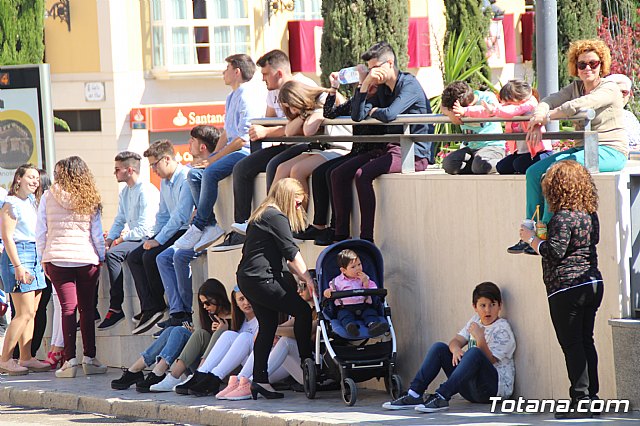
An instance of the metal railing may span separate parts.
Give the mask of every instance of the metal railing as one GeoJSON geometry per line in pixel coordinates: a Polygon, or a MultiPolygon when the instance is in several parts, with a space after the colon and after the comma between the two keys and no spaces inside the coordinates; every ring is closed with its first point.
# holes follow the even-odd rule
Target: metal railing
{"type": "MultiPolygon", "coordinates": [[[[432,114],[403,114],[387,124],[370,117],[357,123],[349,117],[340,117],[333,119],[325,119],[322,125],[403,125],[403,134],[369,135],[339,135],[333,136],[320,134],[311,136],[299,136],[268,138],[260,140],[260,142],[302,143],[361,142],[399,143],[402,155],[402,173],[410,173],[415,172],[414,154],[414,142],[466,142],[508,140],[526,140],[526,133],[450,134],[410,134],[410,124],[439,124],[452,123],[446,115],[432,114]]],[[[583,123],[584,131],[545,132],[541,137],[545,140],[571,139],[584,140],[585,160],[585,167],[592,173],[598,173],[598,133],[591,130],[590,122],[595,116],[595,110],[589,109],[581,112],[566,120],[583,123]]],[[[530,116],[521,116],[509,119],[499,118],[462,118],[463,123],[510,122],[529,121],[530,116]]],[[[285,118],[260,118],[251,120],[252,124],[267,126],[283,126],[289,121],[285,118]]]]}

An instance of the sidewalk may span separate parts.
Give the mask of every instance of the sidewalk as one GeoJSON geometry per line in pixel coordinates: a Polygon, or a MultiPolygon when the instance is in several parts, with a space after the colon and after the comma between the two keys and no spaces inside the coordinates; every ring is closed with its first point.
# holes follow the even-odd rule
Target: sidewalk
{"type": "MultiPolygon", "coordinates": [[[[218,401],[211,397],[199,398],[168,393],[137,393],[133,388],[126,391],[115,391],[110,389],[110,381],[120,376],[120,370],[111,368],[106,375],[84,376],[81,371],[75,379],[56,379],[53,373],[33,373],[26,376],[11,377],[0,376],[0,403],[98,413],[121,417],[151,419],[190,424],[259,426],[294,425],[341,425],[358,424],[362,425],[473,424],[527,425],[557,423],[551,414],[490,414],[490,405],[472,404],[457,398],[453,400],[449,411],[433,414],[421,414],[412,410],[386,411],[379,406],[389,399],[384,392],[359,388],[357,404],[353,407],[344,406],[339,391],[319,392],[315,400],[308,400],[302,393],[286,392],[283,400],[218,401]]],[[[632,425],[640,423],[640,411],[619,415],[605,415],[598,419],[570,420],[572,424],[632,425]]]]}

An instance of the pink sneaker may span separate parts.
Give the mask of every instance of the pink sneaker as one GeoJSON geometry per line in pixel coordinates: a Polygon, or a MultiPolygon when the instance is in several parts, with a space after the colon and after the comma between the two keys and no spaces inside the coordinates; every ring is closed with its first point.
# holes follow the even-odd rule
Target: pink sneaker
{"type": "Polygon", "coordinates": [[[227,388],[226,386],[222,391],[221,391],[216,394],[216,399],[221,400],[227,399],[226,396],[231,392],[235,390],[239,385],[239,381],[237,376],[233,375],[229,377],[227,388]]]}
{"type": "Polygon", "coordinates": [[[232,391],[225,395],[226,400],[246,400],[251,398],[251,383],[246,377],[241,377],[238,386],[232,391]]]}

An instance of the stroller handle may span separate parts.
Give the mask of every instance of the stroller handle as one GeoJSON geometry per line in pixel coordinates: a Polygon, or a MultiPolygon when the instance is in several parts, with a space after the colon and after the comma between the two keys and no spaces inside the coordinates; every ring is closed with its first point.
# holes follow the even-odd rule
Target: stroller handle
{"type": "Polygon", "coordinates": [[[378,296],[385,297],[387,294],[387,289],[357,289],[355,290],[339,291],[335,291],[331,293],[331,297],[324,300],[325,304],[328,301],[335,300],[348,297],[359,296],[378,296]]]}

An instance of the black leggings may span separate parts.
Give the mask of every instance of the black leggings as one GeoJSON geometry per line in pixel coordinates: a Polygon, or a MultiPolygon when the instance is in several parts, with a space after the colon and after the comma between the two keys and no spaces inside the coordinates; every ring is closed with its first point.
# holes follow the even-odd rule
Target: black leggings
{"type": "Polygon", "coordinates": [[[251,303],[259,324],[259,329],[254,344],[254,359],[253,380],[257,383],[268,383],[267,363],[274,339],[279,320],[279,313],[283,312],[295,317],[294,332],[301,360],[311,357],[311,307],[296,292],[296,281],[290,273],[286,273],[282,276],[264,280],[237,276],[238,285],[243,294],[251,303]]]}

